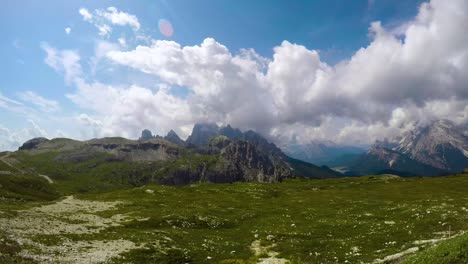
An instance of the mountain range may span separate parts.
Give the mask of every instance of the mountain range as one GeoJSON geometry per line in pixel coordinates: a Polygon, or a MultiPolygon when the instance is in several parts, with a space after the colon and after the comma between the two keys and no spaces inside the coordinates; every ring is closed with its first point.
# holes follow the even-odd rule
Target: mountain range
{"type": "Polygon", "coordinates": [[[285,154],[275,145],[254,131],[243,132],[228,125],[220,128],[215,124],[196,124],[190,136],[184,141],[172,130],[164,137],[152,134],[148,129],[143,130],[140,139],[136,140],[115,137],[81,141],[63,138],[50,139],[40,138],[31,139],[23,144],[18,151],[9,153],[3,159],[23,173],[49,176],[54,181],[71,181],[83,184],[73,184],[85,190],[97,188],[108,188],[105,186],[139,186],[151,183],[158,183],[172,185],[182,185],[201,182],[226,183],[241,181],[266,182],[279,182],[287,178],[298,176],[318,178],[339,177],[343,175],[326,167],[321,167],[291,158],[285,154]]]}
{"type": "Polygon", "coordinates": [[[459,172],[468,167],[468,133],[466,124],[458,125],[448,120],[437,120],[426,125],[420,126],[413,130],[405,133],[390,140],[378,141],[364,154],[358,157],[349,164],[348,175],[356,175],[382,173],[391,173],[406,176],[436,176],[459,172]]]}
{"type": "Polygon", "coordinates": [[[364,147],[360,147],[337,144],[331,141],[321,141],[313,140],[308,143],[303,144],[297,143],[285,144],[281,147],[288,156],[301,160],[315,164],[321,165],[325,165],[330,167],[334,167],[338,164],[341,159],[346,159],[346,157],[356,157],[366,152],[366,150],[364,147]]]}

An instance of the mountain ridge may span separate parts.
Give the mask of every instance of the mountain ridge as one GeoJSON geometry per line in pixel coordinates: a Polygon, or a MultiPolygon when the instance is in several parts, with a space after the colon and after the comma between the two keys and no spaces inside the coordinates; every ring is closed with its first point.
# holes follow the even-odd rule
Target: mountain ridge
{"type": "Polygon", "coordinates": [[[458,125],[448,120],[437,120],[427,124],[416,128],[390,140],[378,141],[373,145],[369,151],[362,155],[350,166],[349,170],[359,175],[391,170],[402,175],[435,176],[443,175],[460,172],[468,166],[468,138],[465,124],[458,125]]]}

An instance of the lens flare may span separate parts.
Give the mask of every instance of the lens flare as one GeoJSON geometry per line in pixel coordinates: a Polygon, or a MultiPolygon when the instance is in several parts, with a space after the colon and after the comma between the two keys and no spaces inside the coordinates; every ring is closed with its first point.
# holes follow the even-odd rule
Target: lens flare
{"type": "Polygon", "coordinates": [[[166,37],[170,37],[173,35],[174,31],[172,24],[167,20],[165,19],[160,19],[159,22],[159,27],[160,33],[166,37]]]}

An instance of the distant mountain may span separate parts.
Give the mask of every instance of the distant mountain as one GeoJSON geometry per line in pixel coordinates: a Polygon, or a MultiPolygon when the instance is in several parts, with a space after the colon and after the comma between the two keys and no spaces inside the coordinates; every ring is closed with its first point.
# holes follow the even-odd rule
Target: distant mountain
{"type": "Polygon", "coordinates": [[[425,164],[441,169],[449,171],[457,172],[461,171],[468,166],[468,133],[466,125],[457,125],[448,120],[438,120],[427,126],[422,127],[403,135],[401,139],[393,149],[398,152],[406,154],[413,159],[425,164]]]}
{"type": "Polygon", "coordinates": [[[229,126],[219,129],[216,125],[204,124],[196,124],[187,144],[172,130],[165,137],[155,136],[148,130],[144,130],[139,140],[131,140],[119,137],[95,139],[84,141],[61,138],[54,139],[38,138],[27,141],[15,152],[9,154],[9,161],[16,166],[37,175],[48,175],[59,181],[71,181],[86,184],[79,189],[91,190],[96,186],[104,187],[110,185],[129,186],[139,186],[151,183],[181,185],[201,182],[228,183],[238,181],[277,182],[295,176],[326,178],[343,176],[325,167],[319,167],[309,163],[295,160],[285,155],[280,149],[257,133],[253,131],[242,132],[229,126]],[[231,138],[220,133],[231,136],[231,138]]]}
{"type": "Polygon", "coordinates": [[[193,146],[198,147],[207,146],[212,138],[213,138],[218,135],[219,135],[219,128],[216,124],[212,123],[197,123],[193,127],[191,135],[187,138],[186,142],[187,146],[193,146]]]}
{"type": "Polygon", "coordinates": [[[376,142],[368,152],[357,159],[349,169],[354,173],[363,174],[377,173],[390,170],[403,175],[436,176],[450,173],[459,172],[468,167],[468,138],[466,129],[466,125],[457,125],[450,121],[446,120],[438,120],[427,125],[419,127],[392,140],[386,141],[376,142]]]}
{"type": "Polygon", "coordinates": [[[176,133],[176,132],[171,129],[165,137],[163,137],[159,135],[153,135],[151,131],[147,129],[144,129],[141,134],[141,135],[138,140],[141,141],[149,140],[154,139],[164,139],[168,141],[178,145],[183,146],[185,145],[185,143],[176,133]]]}
{"type": "Polygon", "coordinates": [[[164,138],[166,140],[173,143],[178,145],[180,146],[184,146],[185,144],[185,143],[176,133],[176,132],[171,129],[168,133],[164,138]]]}
{"type": "Polygon", "coordinates": [[[194,126],[192,133],[188,138],[186,142],[186,146],[195,146],[201,148],[205,147],[209,145],[210,140],[221,135],[233,141],[245,141],[254,146],[263,153],[268,156],[275,166],[278,164],[287,164],[290,168],[294,176],[314,177],[323,178],[337,177],[342,176],[340,173],[332,170],[327,167],[320,167],[308,162],[301,162],[285,154],[281,149],[258,133],[251,130],[244,132],[237,128],[233,128],[229,125],[219,128],[216,124],[200,123],[194,126]]]}
{"type": "Polygon", "coordinates": [[[353,146],[341,145],[335,143],[331,141],[312,141],[305,144],[288,144],[281,147],[287,155],[293,158],[316,164],[323,165],[332,166],[336,166],[337,161],[336,160],[348,155],[357,155],[365,153],[365,149],[363,148],[353,146]]]}
{"type": "Polygon", "coordinates": [[[232,128],[229,124],[225,127],[223,127],[219,129],[219,134],[235,140],[242,139],[244,135],[241,131],[242,130],[232,128]]]}
{"type": "Polygon", "coordinates": [[[369,174],[386,174],[391,171],[395,174],[402,176],[434,176],[443,175],[447,171],[436,168],[417,161],[406,155],[385,147],[376,142],[366,154],[361,155],[358,159],[354,161],[354,165],[349,167],[350,174],[364,175],[369,174]]]}

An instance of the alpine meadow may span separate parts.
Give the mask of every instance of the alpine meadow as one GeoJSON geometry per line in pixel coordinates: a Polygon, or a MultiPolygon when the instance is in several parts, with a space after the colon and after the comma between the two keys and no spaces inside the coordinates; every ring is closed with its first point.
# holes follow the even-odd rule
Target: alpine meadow
{"type": "Polygon", "coordinates": [[[0,57],[0,201],[0,263],[108,264],[195,264],[199,263],[248,264],[382,263],[387,264],[468,264],[468,0],[356,0],[232,1],[198,0],[47,1],[19,0],[0,3],[0,57]]]}

